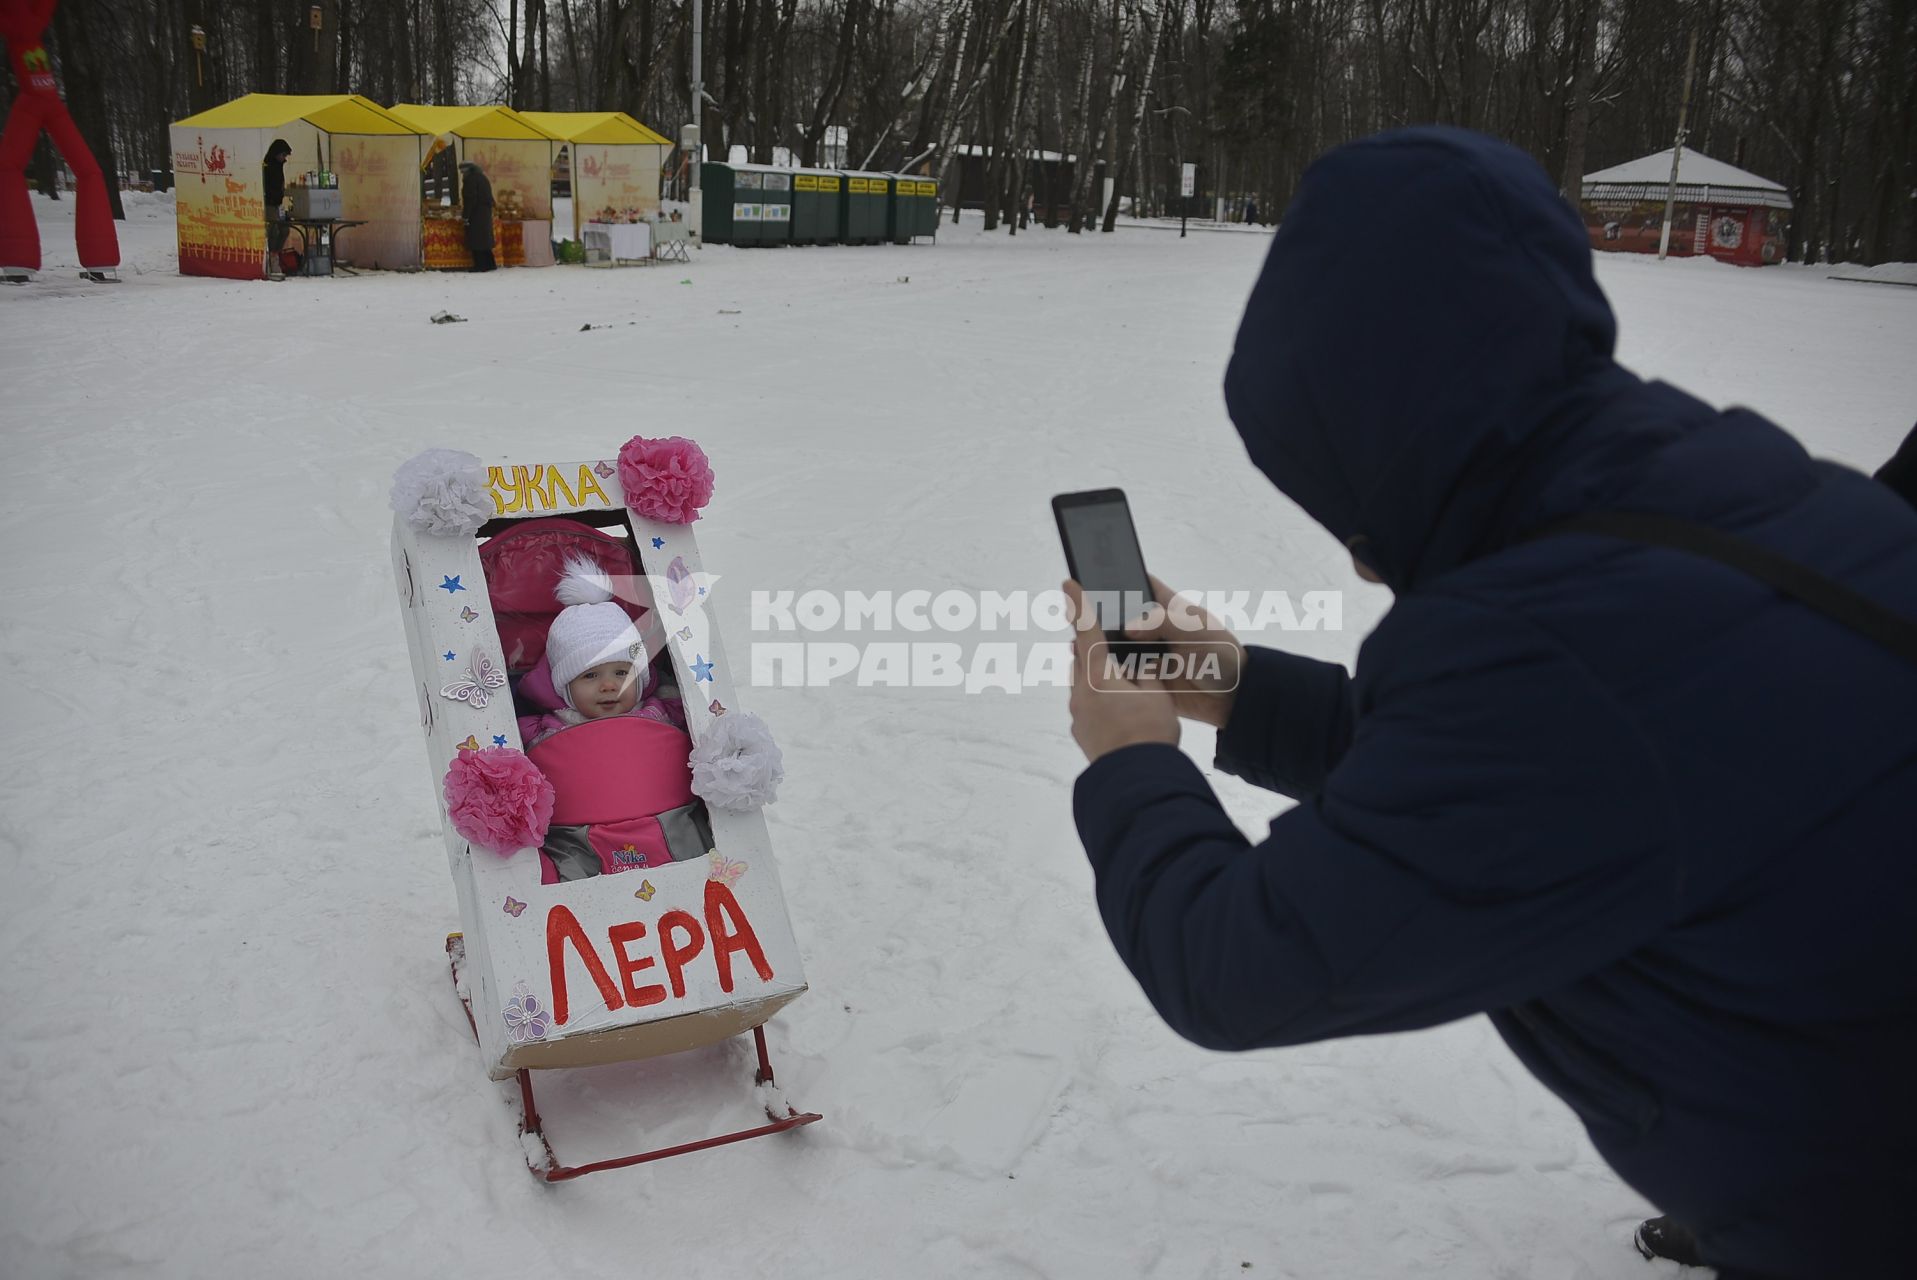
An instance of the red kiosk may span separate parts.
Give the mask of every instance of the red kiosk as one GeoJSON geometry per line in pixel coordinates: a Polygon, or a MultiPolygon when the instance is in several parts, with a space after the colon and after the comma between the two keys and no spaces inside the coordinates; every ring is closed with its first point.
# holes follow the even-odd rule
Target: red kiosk
{"type": "MultiPolygon", "coordinates": [[[[1791,199],[1784,186],[1687,148],[1680,157],[1668,253],[1679,256],[1708,256],[1739,265],[1760,266],[1784,260],[1791,199]]],[[[1666,198],[1670,188],[1672,153],[1669,149],[1584,176],[1580,204],[1594,249],[1656,254],[1661,241],[1666,198]]]]}

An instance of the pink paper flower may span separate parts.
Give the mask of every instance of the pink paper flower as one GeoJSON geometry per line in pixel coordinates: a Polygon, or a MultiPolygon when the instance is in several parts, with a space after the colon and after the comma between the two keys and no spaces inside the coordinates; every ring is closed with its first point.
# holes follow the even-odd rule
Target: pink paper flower
{"type": "Polygon", "coordinates": [[[652,439],[635,436],[620,449],[617,469],[628,509],[640,516],[667,523],[688,524],[697,519],[699,510],[711,499],[715,480],[705,454],[695,442],[681,437],[652,439]]]}
{"type": "Polygon", "coordinates": [[[465,839],[505,857],[522,848],[540,846],[550,824],[554,805],[554,790],[549,780],[522,752],[508,747],[492,747],[479,750],[461,750],[451,763],[444,779],[444,793],[454,828],[465,839]]]}

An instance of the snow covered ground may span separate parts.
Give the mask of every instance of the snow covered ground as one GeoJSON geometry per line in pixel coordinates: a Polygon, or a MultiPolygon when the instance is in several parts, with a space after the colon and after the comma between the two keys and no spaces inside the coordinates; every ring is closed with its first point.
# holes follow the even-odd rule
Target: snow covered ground
{"type": "MultiPolygon", "coordinates": [[[[395,464],[430,444],[527,459],[602,457],[633,433],[694,435],[713,457],[720,488],[699,535],[735,663],[754,640],[750,590],[1047,589],[1063,575],[1046,501],[1056,490],[1125,485],[1155,571],[1185,588],[1342,590],[1345,628],[1265,637],[1346,661],[1389,599],[1244,461],[1218,393],[1236,319],[1267,242],[1255,234],[982,237],[971,220],[932,247],[698,252],[692,266],[230,284],[174,275],[170,202],[140,198],[122,228],[127,283],[101,288],[74,279],[70,204],[37,201],[49,269],[37,285],[0,291],[8,499],[0,513],[4,733],[0,1253],[7,1276],[539,1276],[1523,1278],[1675,1277],[1631,1252],[1629,1229],[1648,1207],[1606,1170],[1567,1111],[1527,1077],[1480,1018],[1428,1032],[1229,1057],[1187,1046],[1158,1023],[1104,941],[1068,812],[1078,764],[1060,690],[1002,693],[838,686],[744,690],[784,743],[789,779],[769,815],[812,990],[771,1025],[781,1085],[826,1121],[794,1134],[549,1188],[533,1182],[518,1154],[507,1087],[486,1081],[443,967],[442,936],[457,925],[388,561],[387,481],[395,464]]],[[[1917,417],[1917,290],[1829,281],[1821,270],[1603,258],[1632,366],[1778,418],[1818,453],[1874,467],[1917,417]]],[[[541,1081],[554,1143],[574,1161],[696,1135],[750,1114],[745,1057],[726,1049],[541,1081]]],[[[1224,777],[1219,789],[1244,827],[1261,833],[1274,799],[1224,777]]]]}

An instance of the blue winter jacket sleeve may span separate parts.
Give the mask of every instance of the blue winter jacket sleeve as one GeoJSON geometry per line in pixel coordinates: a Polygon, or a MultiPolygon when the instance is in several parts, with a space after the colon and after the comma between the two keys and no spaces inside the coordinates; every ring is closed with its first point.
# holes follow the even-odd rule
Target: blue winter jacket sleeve
{"type": "Polygon", "coordinates": [[[1316,793],[1351,741],[1353,716],[1349,676],[1343,666],[1249,645],[1231,719],[1218,736],[1215,766],[1260,786],[1300,800],[1316,793]],[[1280,723],[1285,727],[1282,733],[1272,731],[1280,723]]]}
{"type": "MultiPolygon", "coordinates": [[[[1097,759],[1078,779],[1073,808],[1095,873],[1098,907],[1117,950],[1163,1018],[1184,1037],[1209,1048],[1242,1049],[1428,1026],[1546,994],[1637,948],[1678,913],[1679,872],[1656,758],[1603,688],[1559,643],[1517,618],[1453,601],[1403,601],[1367,643],[1357,673],[1352,741],[1314,797],[1276,818],[1265,841],[1251,843],[1230,822],[1198,768],[1174,746],[1144,743],[1097,759]]],[[[1315,738],[1330,722],[1320,714],[1288,720],[1284,698],[1254,697],[1232,721],[1233,757],[1265,760],[1268,776],[1306,779],[1323,739],[1256,747],[1254,736],[1315,738]]]]}

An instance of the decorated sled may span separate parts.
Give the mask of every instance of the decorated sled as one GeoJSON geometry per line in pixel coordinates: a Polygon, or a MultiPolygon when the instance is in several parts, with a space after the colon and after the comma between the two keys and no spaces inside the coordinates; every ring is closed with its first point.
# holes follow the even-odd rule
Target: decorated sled
{"type": "Polygon", "coordinates": [[[578,1167],[564,1166],[545,1137],[534,1101],[531,1072],[606,1064],[682,1052],[751,1033],[761,1086],[773,1083],[763,1024],[807,988],[761,811],[780,776],[777,751],[757,719],[740,708],[713,616],[704,606],[709,585],[690,526],[712,490],[706,458],[690,441],[633,439],[612,459],[559,464],[486,465],[470,454],[432,449],[403,465],[394,480],[393,558],[415,675],[419,718],[433,771],[463,929],[446,941],[454,982],[491,1077],[517,1079],[533,1173],[551,1182],[792,1129],[821,1117],[769,1102],[766,1125],[578,1167]],[[678,741],[683,770],[649,770],[632,781],[554,788],[551,780],[621,735],[669,748],[678,729],[651,719],[591,720],[526,744],[517,717],[551,710],[560,701],[544,653],[547,628],[561,607],[553,592],[567,562],[596,564],[642,639],[630,651],[679,692],[690,742],[678,741]],[[555,882],[547,835],[567,822],[590,834],[603,870],[555,882]],[[594,810],[634,802],[677,834],[649,841],[594,810]],[[674,818],[695,808],[705,821],[696,828],[674,818]]]}

